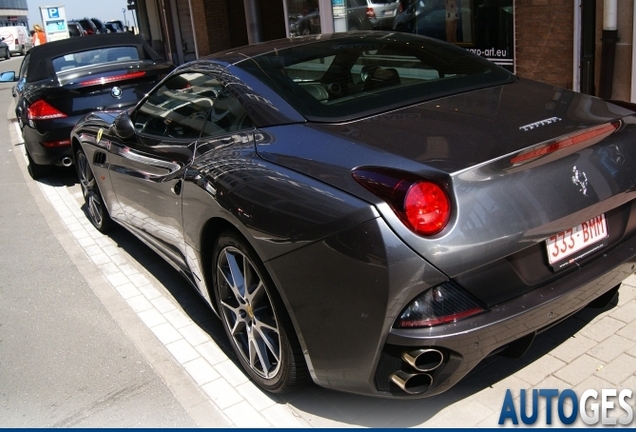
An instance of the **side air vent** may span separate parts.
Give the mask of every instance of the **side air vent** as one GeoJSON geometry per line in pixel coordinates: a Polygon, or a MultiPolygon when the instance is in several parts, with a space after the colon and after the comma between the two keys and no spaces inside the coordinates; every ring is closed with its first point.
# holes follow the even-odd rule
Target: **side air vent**
{"type": "Polygon", "coordinates": [[[96,152],[94,155],[93,162],[94,164],[99,165],[104,165],[106,162],[106,154],[102,152],[96,152]]]}

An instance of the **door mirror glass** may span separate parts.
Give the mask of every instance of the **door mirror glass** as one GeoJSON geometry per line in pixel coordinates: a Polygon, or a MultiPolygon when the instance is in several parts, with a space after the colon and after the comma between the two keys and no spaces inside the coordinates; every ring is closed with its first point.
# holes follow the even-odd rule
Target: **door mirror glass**
{"type": "Polygon", "coordinates": [[[16,76],[15,71],[6,71],[0,73],[0,82],[11,82],[15,81],[16,76]]]}

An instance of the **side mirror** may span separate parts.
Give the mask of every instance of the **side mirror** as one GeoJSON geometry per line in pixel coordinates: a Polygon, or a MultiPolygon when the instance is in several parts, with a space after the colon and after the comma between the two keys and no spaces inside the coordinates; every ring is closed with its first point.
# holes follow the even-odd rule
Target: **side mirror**
{"type": "Polygon", "coordinates": [[[114,132],[117,137],[124,139],[128,139],[133,137],[136,132],[133,124],[127,111],[124,111],[117,117],[114,123],[114,132]]]}
{"type": "Polygon", "coordinates": [[[15,71],[6,71],[0,73],[0,82],[11,82],[15,81],[15,77],[16,77],[15,71]]]}

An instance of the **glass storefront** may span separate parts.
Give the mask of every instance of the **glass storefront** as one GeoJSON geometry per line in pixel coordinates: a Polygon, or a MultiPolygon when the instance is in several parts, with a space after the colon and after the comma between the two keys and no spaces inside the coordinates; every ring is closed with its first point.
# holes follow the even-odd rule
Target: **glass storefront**
{"type": "Polygon", "coordinates": [[[320,12],[318,0],[286,0],[288,18],[289,34],[290,37],[321,33],[320,12]]]}
{"type": "Polygon", "coordinates": [[[514,20],[513,0],[285,0],[288,17],[289,37],[332,31],[321,25],[320,7],[328,9],[333,20],[333,31],[372,30],[392,30],[414,33],[443,40],[463,47],[504,67],[510,71],[514,71],[514,20]]]}
{"type": "Polygon", "coordinates": [[[514,33],[513,0],[400,0],[402,8],[393,23],[393,30],[410,32],[439,39],[462,46],[474,53],[484,57],[510,70],[514,68],[514,33]]]}

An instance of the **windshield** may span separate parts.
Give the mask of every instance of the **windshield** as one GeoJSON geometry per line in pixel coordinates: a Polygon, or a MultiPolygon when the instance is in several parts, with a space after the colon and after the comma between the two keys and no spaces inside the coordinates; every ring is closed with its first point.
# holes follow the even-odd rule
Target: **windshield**
{"type": "Polygon", "coordinates": [[[464,49],[430,39],[411,35],[391,34],[384,39],[372,38],[367,39],[363,36],[325,40],[278,50],[253,57],[236,65],[257,77],[279,94],[307,118],[316,121],[334,121],[350,119],[448,95],[510,82],[514,81],[514,76],[507,71],[480,57],[472,54],[464,49]]]}

